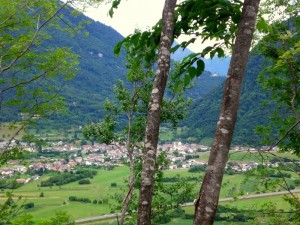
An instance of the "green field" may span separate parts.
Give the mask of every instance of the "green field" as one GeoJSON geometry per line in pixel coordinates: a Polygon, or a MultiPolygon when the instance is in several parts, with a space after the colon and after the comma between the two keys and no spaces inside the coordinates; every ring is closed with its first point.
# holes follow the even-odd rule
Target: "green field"
{"type": "MultiPolygon", "coordinates": [[[[53,217],[57,211],[65,211],[69,213],[72,219],[77,219],[101,215],[110,213],[110,204],[115,201],[109,196],[121,189],[119,188],[127,188],[124,184],[124,178],[128,177],[129,169],[125,166],[120,166],[111,171],[109,171],[102,169],[97,169],[97,174],[91,181],[92,183],[88,185],[80,185],[76,182],[60,186],[46,187],[39,187],[39,183],[43,180],[47,179],[47,176],[44,176],[39,180],[26,184],[13,192],[15,196],[22,196],[28,202],[34,202],[34,208],[25,210],[26,213],[31,213],[36,221],[48,218],[53,217]],[[95,199],[98,200],[108,199],[108,204],[98,204],[75,202],[69,202],[69,196],[88,198],[92,201],[95,199]],[[116,183],[118,187],[111,187],[111,183],[116,183]],[[41,192],[43,192],[44,197],[40,197],[41,192]]],[[[253,182],[242,184],[245,178],[244,174],[237,174],[233,175],[225,175],[223,181],[221,192],[221,198],[239,196],[243,192],[255,193],[259,191],[264,192],[263,188],[253,184],[253,182]]],[[[271,198],[260,198],[261,199],[249,200],[240,200],[236,202],[228,202],[227,204],[246,209],[253,207],[254,204],[263,204],[271,198]]],[[[187,169],[179,169],[175,170],[169,170],[165,171],[165,177],[171,177],[179,175],[182,177],[198,177],[203,176],[203,173],[191,173],[187,172],[187,169]]],[[[189,222],[181,219],[175,219],[173,224],[184,224],[189,222]]],[[[0,193],[0,200],[5,201],[5,192],[3,189],[0,193]]],[[[200,183],[196,183],[195,188],[195,194],[196,196],[200,187],[200,183]]],[[[191,207],[187,208],[186,207],[187,213],[192,213],[193,209],[191,207]]],[[[276,199],[276,202],[281,202],[280,197],[276,196],[271,199],[276,199]]],[[[286,208],[286,203],[281,203],[285,205],[280,205],[280,208],[286,208]]],[[[109,222],[114,222],[110,220],[109,222]]]]}
{"type": "MultiPolygon", "coordinates": [[[[99,200],[103,200],[104,198],[108,198],[108,195],[114,193],[123,184],[123,180],[128,174],[128,168],[124,166],[117,167],[112,171],[110,171],[99,169],[97,174],[91,181],[92,183],[88,185],[79,185],[78,182],[75,182],[61,186],[45,187],[37,187],[41,180],[39,180],[26,184],[18,189],[13,191],[14,195],[19,196],[21,195],[28,202],[33,202],[35,206],[33,209],[25,210],[25,212],[33,215],[36,220],[47,218],[54,216],[56,211],[65,211],[72,215],[72,219],[77,219],[92,216],[106,214],[110,213],[109,206],[108,204],[97,204],[74,202],[69,202],[68,200],[69,196],[73,196],[90,198],[93,202],[94,199],[99,200]],[[111,187],[111,183],[116,182],[118,187],[111,187]],[[44,197],[39,197],[41,192],[44,192],[44,197]],[[66,202],[66,204],[62,203],[66,202]]],[[[5,194],[2,190],[2,194],[0,191],[0,199],[5,200],[5,194]]],[[[40,179],[48,179],[44,177],[40,179]]],[[[110,198],[108,202],[112,202],[110,198]]]]}
{"type": "MultiPolygon", "coordinates": [[[[286,159],[296,160],[300,160],[297,156],[290,153],[281,153],[277,152],[265,153],[260,153],[256,151],[254,152],[248,151],[244,152],[240,151],[235,151],[231,150],[229,153],[229,162],[248,162],[253,161],[258,163],[269,161],[274,158],[277,157],[281,159],[288,158],[286,159]]],[[[204,161],[208,161],[209,156],[210,152],[208,150],[207,152],[203,152],[199,153],[199,160],[204,161]]]]}
{"type": "MultiPolygon", "coordinates": [[[[260,198],[252,199],[240,200],[228,202],[220,203],[220,205],[224,205],[232,207],[236,207],[238,209],[249,210],[259,210],[264,204],[269,203],[275,203],[278,209],[290,210],[290,206],[287,202],[283,200],[282,196],[273,196],[271,197],[260,198]]],[[[188,225],[192,224],[192,219],[175,218],[170,222],[166,224],[168,225],[188,225]]],[[[84,223],[84,225],[117,225],[117,223],[116,219],[109,219],[111,220],[96,221],[94,222],[84,223]]],[[[232,222],[217,221],[213,224],[217,225],[242,224],[244,225],[249,223],[236,222],[232,223],[232,222]]],[[[194,214],[194,207],[190,206],[188,207],[184,207],[185,213],[188,214],[194,214]]],[[[261,213],[257,213],[258,217],[261,213]]]]}
{"type": "Polygon", "coordinates": [[[7,141],[13,138],[18,139],[20,139],[25,133],[23,129],[20,130],[21,126],[20,124],[2,123],[0,123],[0,139],[3,141],[7,141]]]}

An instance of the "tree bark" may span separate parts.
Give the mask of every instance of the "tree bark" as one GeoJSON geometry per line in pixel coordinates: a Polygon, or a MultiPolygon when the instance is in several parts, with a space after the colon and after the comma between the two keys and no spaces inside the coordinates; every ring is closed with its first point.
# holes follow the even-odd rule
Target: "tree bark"
{"type": "Polygon", "coordinates": [[[126,215],[127,210],[132,197],[132,195],[134,188],[135,177],[134,176],[134,163],[133,154],[133,150],[128,150],[131,152],[127,155],[129,156],[130,170],[129,184],[128,191],[124,199],[122,204],[122,208],[119,223],[118,221],[118,225],[123,225],[125,221],[126,215]]]}
{"type": "Polygon", "coordinates": [[[141,176],[141,182],[138,212],[138,218],[137,225],[151,225],[151,209],[154,180],[156,157],[159,132],[160,120],[161,105],[166,85],[170,64],[171,45],[173,41],[174,21],[174,12],[176,4],[176,0],[166,0],[163,11],[162,20],[162,27],[158,57],[158,67],[156,73],[156,77],[154,82],[148,107],[144,150],[143,155],[143,164],[141,176]]]}
{"type": "Polygon", "coordinates": [[[238,30],[228,73],[223,95],[221,112],[217,126],[213,143],[204,179],[199,193],[199,197],[195,204],[195,212],[194,225],[206,225],[213,224],[215,215],[217,209],[221,185],[225,167],[228,159],[229,150],[236,120],[243,77],[250,49],[256,22],[256,19],[259,6],[260,0],[245,0],[243,6],[242,15],[238,30]]]}

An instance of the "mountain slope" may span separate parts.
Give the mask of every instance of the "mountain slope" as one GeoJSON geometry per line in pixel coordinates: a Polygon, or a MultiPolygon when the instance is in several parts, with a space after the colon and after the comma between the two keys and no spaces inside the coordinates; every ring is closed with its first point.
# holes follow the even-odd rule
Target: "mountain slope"
{"type": "MultiPolygon", "coordinates": [[[[106,114],[103,105],[104,101],[108,98],[112,98],[113,94],[113,87],[117,79],[125,79],[126,70],[125,65],[125,55],[123,54],[118,58],[114,56],[113,49],[116,44],[124,38],[120,34],[110,27],[94,21],[83,15],[76,17],[71,16],[66,9],[61,16],[63,19],[62,27],[66,26],[69,28],[75,27],[81,21],[89,21],[90,24],[85,26],[80,32],[75,32],[73,36],[66,32],[46,28],[46,31],[53,37],[42,44],[45,46],[53,48],[66,47],[70,47],[74,53],[79,54],[79,70],[75,78],[70,81],[65,82],[59,94],[65,98],[67,113],[65,114],[58,113],[47,119],[40,120],[38,123],[38,129],[55,130],[65,130],[72,127],[77,128],[84,125],[89,122],[99,120],[106,114]],[[88,37],[84,33],[89,33],[88,37]]],[[[195,99],[201,97],[225,79],[224,77],[212,77],[209,72],[205,72],[198,80],[199,80],[193,89],[188,91],[188,95],[195,99]]],[[[1,111],[0,121],[10,121],[18,117],[18,112],[13,109],[7,109],[6,112],[1,111]]],[[[53,86],[61,86],[62,80],[56,79],[51,80],[53,86]]]]}
{"type": "MultiPolygon", "coordinates": [[[[71,39],[65,36],[68,34],[61,34],[53,33],[53,45],[66,46],[70,46],[80,57],[80,70],[78,74],[72,81],[68,82],[62,93],[67,102],[68,111],[68,115],[57,115],[52,118],[50,122],[54,128],[62,128],[71,124],[73,126],[82,126],[88,122],[100,120],[106,112],[103,108],[103,103],[107,98],[111,98],[113,94],[113,86],[117,79],[125,79],[126,70],[124,66],[125,60],[124,54],[117,58],[113,54],[113,48],[123,37],[113,29],[98,22],[95,22],[82,15],[78,18],[74,18],[77,20],[88,20],[92,23],[86,27],[85,30],[71,39]],[[89,36],[84,36],[82,32],[89,31],[89,36]]],[[[203,96],[207,93],[215,86],[224,81],[225,77],[219,76],[213,76],[208,72],[204,72],[204,74],[198,78],[199,82],[197,82],[193,89],[188,91],[188,96],[196,99],[203,96]]],[[[69,17],[70,22],[77,22],[71,17],[69,17]]],[[[44,122],[49,124],[49,120],[44,122]]]]}
{"type": "MultiPolygon", "coordinates": [[[[241,144],[258,145],[260,141],[258,136],[254,131],[255,127],[262,124],[266,124],[271,113],[271,107],[267,107],[263,106],[263,102],[268,99],[268,95],[260,86],[257,82],[256,79],[263,65],[264,59],[260,56],[252,54],[249,58],[245,74],[241,96],[240,104],[233,142],[235,144],[241,144]]],[[[224,87],[224,83],[222,83],[201,99],[194,102],[194,103],[190,110],[190,113],[184,121],[183,124],[189,128],[182,138],[187,139],[191,139],[197,141],[204,141],[211,142],[214,135],[216,125],[220,110],[223,91],[224,87]]]]}
{"type": "MultiPolygon", "coordinates": [[[[212,59],[203,58],[203,60],[205,64],[205,71],[208,71],[214,74],[218,74],[222,76],[226,76],[228,71],[230,61],[230,57],[226,57],[222,58],[215,57],[212,59]]],[[[182,49],[178,49],[176,52],[171,55],[171,58],[176,61],[180,61],[185,57],[192,53],[194,53],[187,48],[183,50],[182,49]]]]}
{"type": "Polygon", "coordinates": [[[73,126],[81,126],[88,122],[101,118],[105,113],[103,109],[103,102],[112,95],[114,82],[118,79],[123,79],[126,72],[124,65],[125,59],[124,54],[118,58],[114,56],[113,51],[115,44],[122,40],[122,36],[112,28],[94,21],[83,15],[81,15],[75,18],[69,15],[67,11],[63,13],[70,26],[84,20],[91,22],[83,30],[73,36],[63,32],[53,32],[53,30],[47,31],[54,37],[45,44],[57,47],[67,46],[72,48],[73,52],[79,55],[80,70],[73,80],[66,82],[61,94],[65,99],[68,110],[68,114],[58,114],[45,121],[41,121],[40,124],[49,126],[55,129],[73,126]],[[84,34],[88,32],[88,37],[84,34]]]}

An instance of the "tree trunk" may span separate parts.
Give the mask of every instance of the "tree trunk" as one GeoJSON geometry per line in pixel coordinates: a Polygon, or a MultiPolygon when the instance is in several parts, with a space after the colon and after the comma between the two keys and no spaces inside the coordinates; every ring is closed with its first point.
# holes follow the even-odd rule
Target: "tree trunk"
{"type": "Polygon", "coordinates": [[[130,164],[130,169],[129,186],[128,191],[124,199],[122,204],[122,208],[119,223],[118,221],[118,225],[123,225],[125,221],[126,215],[127,210],[132,197],[132,195],[134,188],[135,177],[134,176],[134,160],[132,154],[133,153],[129,154],[130,164]]]}
{"type": "Polygon", "coordinates": [[[220,116],[218,121],[215,135],[204,179],[199,193],[199,197],[195,204],[195,212],[194,225],[206,225],[213,224],[218,202],[224,170],[228,159],[229,150],[236,121],[243,76],[249,53],[256,22],[256,18],[260,0],[245,0],[243,6],[242,16],[237,33],[236,39],[231,60],[224,91],[220,116]]]}
{"type": "Polygon", "coordinates": [[[149,104],[148,106],[147,121],[145,139],[145,143],[143,155],[143,166],[141,176],[141,182],[138,212],[138,218],[137,225],[151,225],[151,211],[152,197],[154,182],[155,167],[159,132],[160,120],[161,105],[166,85],[170,64],[171,45],[173,41],[174,21],[174,11],[176,4],[176,0],[166,0],[162,17],[162,27],[158,57],[158,68],[156,72],[156,77],[153,86],[149,104]]]}

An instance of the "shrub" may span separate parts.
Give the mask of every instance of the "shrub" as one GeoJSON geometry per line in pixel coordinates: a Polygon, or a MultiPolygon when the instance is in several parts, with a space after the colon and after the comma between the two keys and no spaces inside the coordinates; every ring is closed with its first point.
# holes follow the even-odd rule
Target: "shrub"
{"type": "Polygon", "coordinates": [[[298,186],[300,185],[300,179],[295,179],[297,180],[294,180],[295,185],[298,186]]]}
{"type": "Polygon", "coordinates": [[[84,180],[80,180],[78,183],[81,185],[87,184],[91,184],[90,180],[86,179],[82,179],[84,180]]]}
{"type": "Polygon", "coordinates": [[[184,214],[183,218],[186,219],[194,219],[194,214],[184,214]]]}
{"type": "Polygon", "coordinates": [[[75,196],[70,196],[69,199],[69,201],[77,201],[77,197],[75,196]]]}
{"type": "Polygon", "coordinates": [[[97,171],[91,170],[78,170],[75,172],[71,171],[71,172],[66,171],[63,173],[58,173],[50,177],[48,180],[42,181],[40,185],[41,187],[50,186],[50,187],[54,185],[58,186],[62,185],[76,181],[85,180],[87,180],[83,178],[93,178],[97,173],[97,171]]]}
{"type": "Polygon", "coordinates": [[[117,185],[117,183],[111,183],[111,187],[116,187],[117,185]]]}
{"type": "Polygon", "coordinates": [[[24,204],[24,208],[26,209],[33,208],[34,207],[34,203],[33,202],[29,202],[29,203],[24,204]]]}
{"type": "Polygon", "coordinates": [[[162,214],[157,214],[153,219],[153,224],[166,224],[170,222],[171,220],[170,215],[162,214]]]}
{"type": "Polygon", "coordinates": [[[86,203],[91,203],[91,200],[88,198],[79,198],[75,196],[69,196],[69,201],[76,201],[86,203]]]}
{"type": "Polygon", "coordinates": [[[170,212],[171,217],[173,218],[177,218],[181,217],[185,214],[185,210],[181,208],[177,208],[173,210],[170,212]]]}
{"type": "Polygon", "coordinates": [[[204,165],[200,165],[196,166],[191,166],[188,171],[189,172],[204,172],[206,170],[206,166],[204,165]]]}

